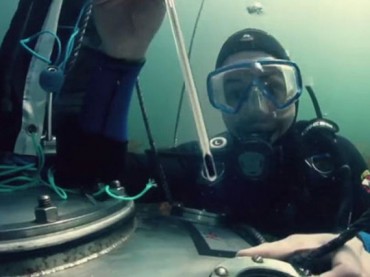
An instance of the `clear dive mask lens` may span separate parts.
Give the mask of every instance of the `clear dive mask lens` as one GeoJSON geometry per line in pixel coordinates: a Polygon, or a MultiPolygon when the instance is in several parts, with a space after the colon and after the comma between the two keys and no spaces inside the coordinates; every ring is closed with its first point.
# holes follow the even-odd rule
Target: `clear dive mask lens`
{"type": "Polygon", "coordinates": [[[248,99],[253,89],[257,88],[264,97],[277,109],[283,109],[289,106],[297,100],[302,92],[302,81],[299,69],[295,63],[283,60],[261,60],[252,62],[236,64],[220,68],[212,72],[208,75],[207,82],[208,95],[211,103],[214,107],[226,113],[234,114],[238,112],[242,106],[248,99]]]}

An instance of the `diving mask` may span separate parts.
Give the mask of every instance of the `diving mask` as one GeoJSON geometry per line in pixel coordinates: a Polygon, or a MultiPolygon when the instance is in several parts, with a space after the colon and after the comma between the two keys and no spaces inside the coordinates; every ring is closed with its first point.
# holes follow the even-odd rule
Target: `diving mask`
{"type": "Polygon", "coordinates": [[[257,61],[239,63],[222,67],[210,73],[207,79],[207,86],[208,94],[211,104],[216,108],[227,114],[237,114],[245,102],[248,101],[250,93],[256,88],[260,91],[262,96],[277,110],[281,110],[286,108],[298,100],[302,92],[302,80],[299,68],[295,63],[286,60],[268,59],[255,60],[257,61]]]}

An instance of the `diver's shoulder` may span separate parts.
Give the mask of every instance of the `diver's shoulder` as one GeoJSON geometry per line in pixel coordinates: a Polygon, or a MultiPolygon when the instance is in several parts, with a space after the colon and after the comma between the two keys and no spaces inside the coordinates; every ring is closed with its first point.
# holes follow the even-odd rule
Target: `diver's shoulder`
{"type": "MultiPolygon", "coordinates": [[[[222,151],[227,149],[233,142],[233,140],[231,136],[228,132],[222,132],[210,137],[209,140],[209,146],[212,153],[214,153],[222,151]]],[[[174,153],[191,154],[196,154],[201,153],[202,149],[201,149],[199,141],[193,140],[195,141],[192,141],[186,142],[170,148],[162,149],[161,148],[161,152],[170,152],[174,153]]]]}

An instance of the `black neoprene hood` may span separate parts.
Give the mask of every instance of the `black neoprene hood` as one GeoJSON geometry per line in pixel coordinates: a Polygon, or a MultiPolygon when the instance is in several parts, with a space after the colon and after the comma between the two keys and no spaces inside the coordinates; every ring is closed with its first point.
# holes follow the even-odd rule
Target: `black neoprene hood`
{"type": "Polygon", "coordinates": [[[225,60],[231,55],[244,51],[262,51],[273,56],[278,59],[289,60],[289,57],[287,53],[280,43],[271,35],[266,32],[257,29],[247,28],[248,29],[241,30],[233,34],[226,40],[221,49],[218,56],[216,63],[216,68],[221,67],[225,60]]]}

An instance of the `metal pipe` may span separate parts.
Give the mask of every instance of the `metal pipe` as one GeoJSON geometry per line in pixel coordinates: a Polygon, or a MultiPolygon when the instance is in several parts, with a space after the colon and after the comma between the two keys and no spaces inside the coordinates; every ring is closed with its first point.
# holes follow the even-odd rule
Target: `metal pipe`
{"type": "Polygon", "coordinates": [[[203,116],[201,110],[199,101],[190,65],[188,58],[183,36],[180,25],[175,6],[174,0],[165,0],[166,6],[170,21],[175,42],[178,56],[182,71],[186,87],[188,92],[195,122],[201,148],[204,167],[203,168],[204,174],[207,179],[212,182],[217,179],[217,174],[212,154],[210,151],[209,141],[204,122],[203,116]]]}

